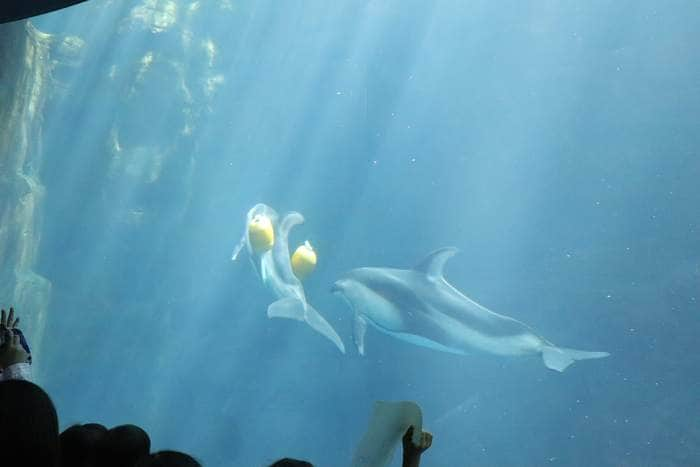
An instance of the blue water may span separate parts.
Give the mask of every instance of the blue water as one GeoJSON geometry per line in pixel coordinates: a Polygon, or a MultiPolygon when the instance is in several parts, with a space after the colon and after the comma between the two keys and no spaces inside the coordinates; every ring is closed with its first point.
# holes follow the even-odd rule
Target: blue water
{"type": "Polygon", "coordinates": [[[43,116],[44,153],[41,179],[46,188],[38,272],[53,283],[48,323],[35,365],[38,378],[55,400],[63,428],[77,422],[137,423],[150,432],[154,447],[186,450],[210,466],[254,466],[292,455],[322,466],[347,466],[376,400],[414,400],[420,404],[435,444],[423,457],[424,466],[680,466],[700,463],[698,319],[700,295],[700,59],[700,4],[693,1],[350,1],[93,1],[33,20],[36,27],[60,37],[79,36],[85,43],[71,64],[54,68],[55,88],[43,116]],[[367,265],[408,268],[433,249],[450,244],[461,250],[447,265],[446,277],[460,290],[491,309],[526,322],[555,343],[569,347],[612,352],[609,359],[580,362],[561,374],[545,369],[540,359],[449,355],[401,342],[369,329],[364,359],[353,348],[351,311],[328,290],[344,270],[367,265]],[[333,324],[349,349],[345,356],[302,322],[266,319],[265,311],[272,298],[247,262],[230,262],[231,252],[243,231],[246,211],[258,202],[303,213],[308,221],[292,233],[293,246],[309,238],[319,254],[319,268],[304,282],[308,299],[333,324]]]}

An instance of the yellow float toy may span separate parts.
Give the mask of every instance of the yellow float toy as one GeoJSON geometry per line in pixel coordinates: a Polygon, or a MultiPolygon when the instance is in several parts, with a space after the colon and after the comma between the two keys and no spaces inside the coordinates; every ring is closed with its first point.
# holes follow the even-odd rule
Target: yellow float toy
{"type": "Polygon", "coordinates": [[[317,261],[317,256],[310,243],[307,241],[302,245],[301,245],[296,249],[291,258],[292,269],[295,275],[301,280],[305,279],[310,274],[314,271],[317,261]]]}
{"type": "Polygon", "coordinates": [[[274,244],[274,231],[272,223],[268,217],[258,214],[253,217],[248,226],[248,235],[251,248],[256,253],[262,253],[271,249],[274,244]]]}

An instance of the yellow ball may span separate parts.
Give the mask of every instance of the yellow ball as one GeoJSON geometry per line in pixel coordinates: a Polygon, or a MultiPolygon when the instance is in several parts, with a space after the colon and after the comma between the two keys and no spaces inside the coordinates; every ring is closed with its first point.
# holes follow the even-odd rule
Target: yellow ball
{"type": "Polygon", "coordinates": [[[251,247],[255,253],[262,253],[271,249],[274,243],[274,230],[271,222],[268,217],[261,215],[256,215],[250,222],[248,226],[248,235],[251,247]]]}
{"type": "Polygon", "coordinates": [[[297,248],[291,257],[292,269],[295,274],[301,281],[313,272],[316,266],[317,260],[316,254],[309,242],[307,240],[305,243],[297,248]]]}

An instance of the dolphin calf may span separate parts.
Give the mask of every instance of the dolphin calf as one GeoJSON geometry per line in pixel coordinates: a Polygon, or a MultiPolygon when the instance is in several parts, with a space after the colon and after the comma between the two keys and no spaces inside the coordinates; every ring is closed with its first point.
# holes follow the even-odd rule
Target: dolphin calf
{"type": "Polygon", "coordinates": [[[254,268],[260,276],[263,283],[275,296],[278,300],[269,305],[267,309],[267,317],[272,318],[287,318],[305,322],[316,331],[334,343],[341,352],[345,353],[344,344],[332,326],[307,302],[303,286],[292,270],[288,244],[288,235],[293,227],[304,222],[303,216],[297,212],[289,212],[280,220],[275,210],[261,203],[254,206],[247,214],[246,229],[240,241],[234,250],[232,260],[236,260],[243,249],[247,250],[254,268]],[[270,249],[259,251],[254,248],[254,243],[251,239],[249,227],[254,220],[262,218],[270,221],[274,234],[274,241],[270,249]]]}
{"type": "Polygon", "coordinates": [[[368,322],[382,332],[411,343],[445,352],[464,354],[479,352],[504,356],[541,355],[547,368],[562,372],[575,361],[608,357],[608,352],[591,352],[558,347],[539,335],[527,325],[509,317],[493,312],[465,296],[446,281],[443,272],[445,262],[457,252],[456,248],[446,247],[431,253],[413,269],[398,269],[365,267],[351,270],[333,285],[332,291],[341,296],[355,313],[354,340],[360,354],[364,356],[365,348],[364,340],[368,322]]]}

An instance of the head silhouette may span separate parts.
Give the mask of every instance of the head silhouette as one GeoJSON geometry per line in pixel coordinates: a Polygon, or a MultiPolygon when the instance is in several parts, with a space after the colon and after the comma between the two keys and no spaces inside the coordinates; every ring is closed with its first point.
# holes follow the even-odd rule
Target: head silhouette
{"type": "Polygon", "coordinates": [[[73,425],[62,432],[59,436],[62,467],[92,467],[97,466],[97,453],[101,442],[108,430],[103,425],[91,423],[82,425],[73,425]]]}
{"type": "Polygon", "coordinates": [[[181,452],[166,450],[151,454],[147,457],[141,459],[137,465],[137,467],[201,467],[198,461],[186,454],[181,452]]]}
{"type": "Polygon", "coordinates": [[[101,467],[133,467],[140,458],[148,455],[150,451],[150,439],[147,433],[139,427],[134,425],[121,425],[108,430],[102,439],[98,448],[98,465],[101,467]]]}
{"type": "Polygon", "coordinates": [[[273,463],[268,467],[314,467],[310,462],[304,461],[291,458],[283,458],[273,463]]]}
{"type": "Polygon", "coordinates": [[[58,418],[53,404],[47,393],[31,382],[20,380],[0,381],[0,438],[3,448],[0,458],[0,464],[10,466],[38,466],[53,467],[58,466],[59,459],[58,418]]]}

